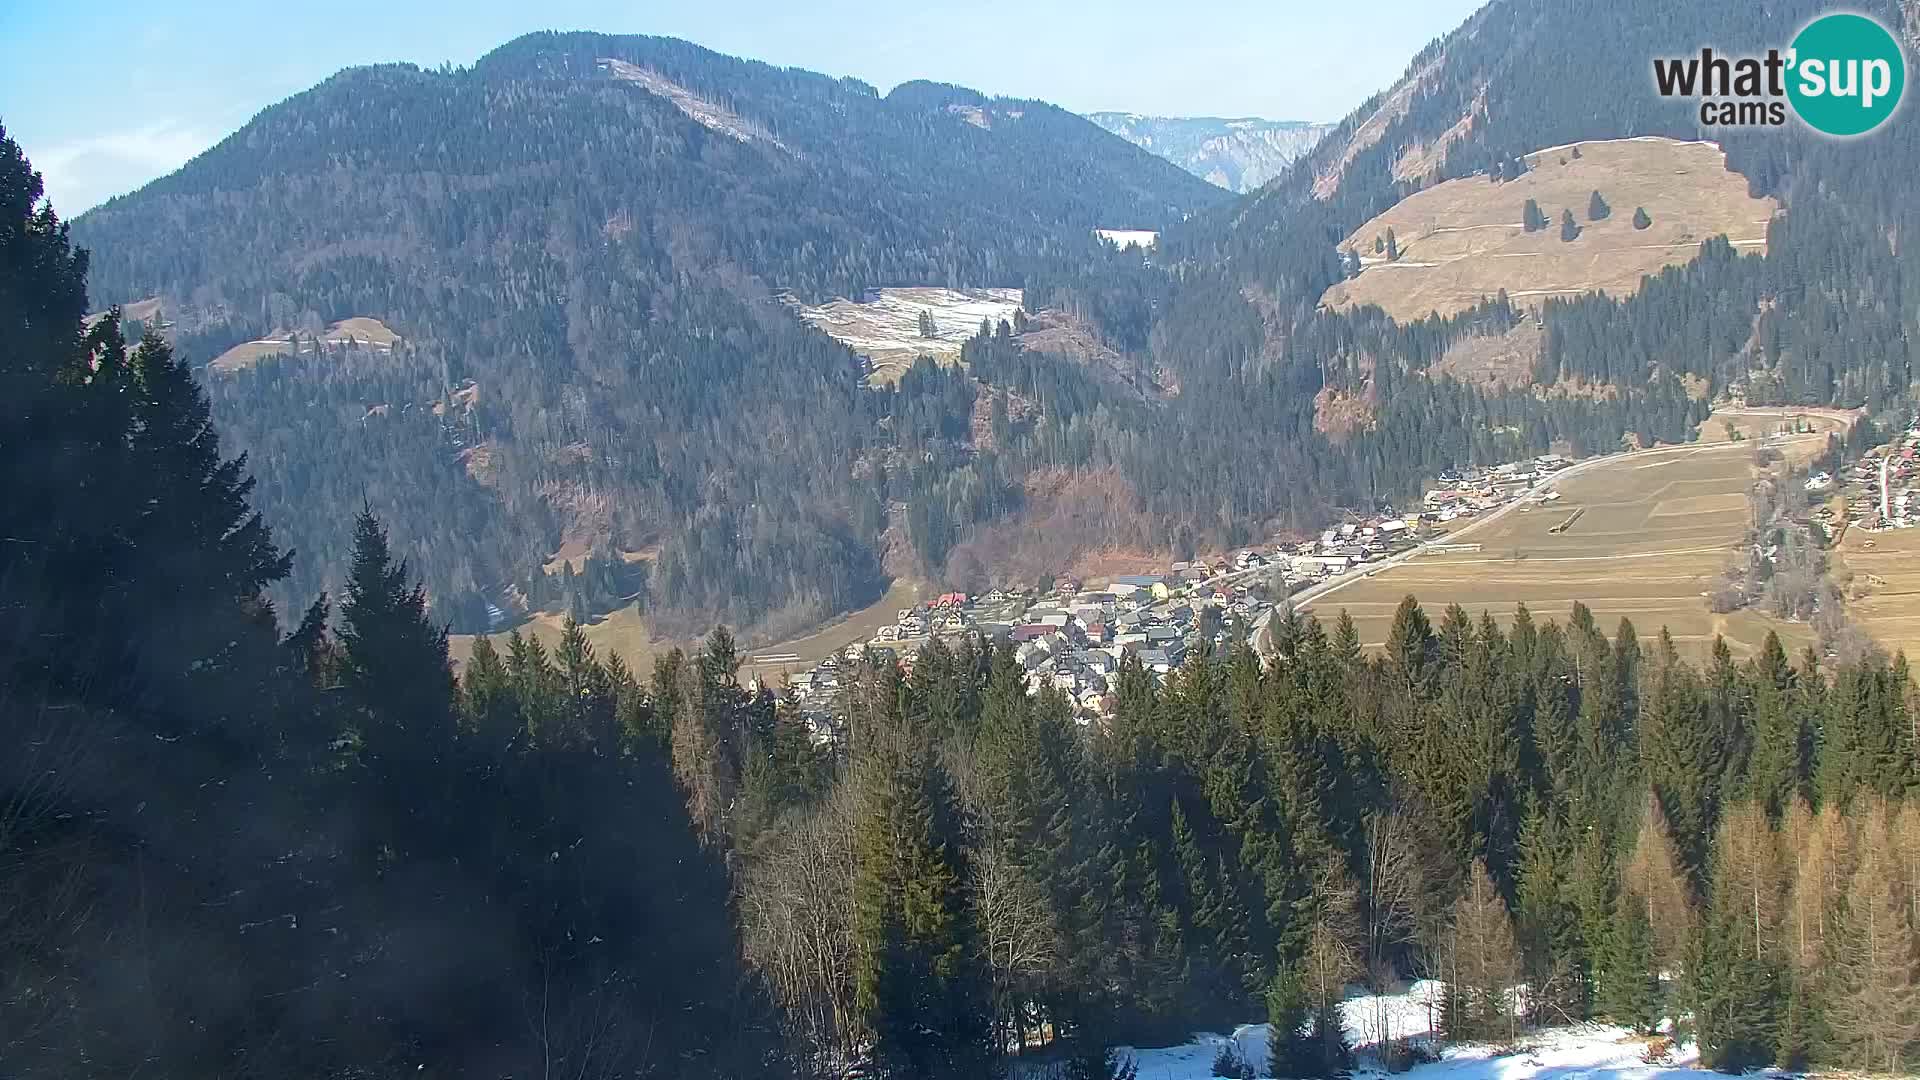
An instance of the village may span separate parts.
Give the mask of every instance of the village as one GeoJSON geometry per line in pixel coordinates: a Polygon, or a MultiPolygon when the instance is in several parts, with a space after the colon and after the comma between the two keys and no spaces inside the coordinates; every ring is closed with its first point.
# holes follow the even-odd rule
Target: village
{"type": "Polygon", "coordinates": [[[1870,532],[1913,527],[1920,523],[1920,500],[1915,497],[1915,481],[1920,478],[1920,418],[1913,420],[1902,434],[1839,468],[1839,475],[1825,471],[1812,472],[1803,483],[1810,501],[1818,503],[1812,516],[1836,544],[1850,527],[1870,532]],[[1838,488],[1838,500],[1831,494],[1838,488]]]}
{"type": "Polygon", "coordinates": [[[1295,543],[1277,542],[1205,558],[1173,562],[1161,570],[1088,581],[1059,577],[1046,586],[1003,586],[975,596],[951,591],[906,609],[868,641],[850,644],[807,670],[784,674],[784,692],[820,741],[843,738],[841,692],[851,671],[866,661],[893,662],[909,674],[920,647],[933,639],[1011,642],[1031,695],[1050,689],[1066,697],[1080,723],[1095,723],[1111,713],[1120,661],[1130,652],[1154,679],[1164,679],[1200,648],[1224,649],[1258,631],[1296,593],[1346,575],[1369,572],[1385,561],[1439,541],[1471,519],[1516,503],[1520,512],[1561,497],[1539,485],[1573,462],[1557,454],[1441,475],[1415,511],[1383,507],[1373,514],[1351,513],[1315,538],[1295,543]]]}

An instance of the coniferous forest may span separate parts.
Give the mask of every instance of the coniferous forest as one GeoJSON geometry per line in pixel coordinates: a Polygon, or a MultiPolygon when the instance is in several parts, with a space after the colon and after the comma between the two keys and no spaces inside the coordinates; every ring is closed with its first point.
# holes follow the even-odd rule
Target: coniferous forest
{"type": "Polygon", "coordinates": [[[779,1077],[1127,1079],[1131,1047],[1269,1020],[1273,1060],[1221,1065],[1250,1076],[1342,1077],[1364,1054],[1397,1071],[1434,1053],[1413,1030],[1350,1046],[1338,1006],[1351,992],[1438,982],[1438,1038],[1516,1047],[1538,1029],[1595,1020],[1695,1040],[1706,1067],[1920,1071],[1920,700],[1905,656],[1713,652],[1689,663],[1659,626],[1598,625],[1584,606],[1494,619],[1403,602],[1383,650],[1364,650],[1351,620],[1276,619],[1273,657],[1202,649],[1164,682],[1124,661],[1110,721],[1085,727],[1051,690],[1032,695],[1008,645],[970,638],[853,671],[841,694],[845,739],[820,741],[786,699],[742,681],[734,626],[778,634],[870,600],[901,569],[967,586],[994,578],[979,538],[1033,510],[1044,481],[1102,478],[1102,541],[1193,552],[1320,526],[1332,511],[1418,496],[1422,478],[1463,464],[1692,439],[1713,398],[1910,411],[1919,298],[1910,191],[1920,130],[1908,122],[1854,143],[1699,129],[1688,111],[1623,91],[1677,41],[1755,52],[1775,44],[1821,5],[1497,0],[1411,61],[1412,92],[1365,146],[1354,140],[1383,93],[1271,185],[1235,201],[1050,106],[921,82],[889,92],[654,39],[534,34],[464,69],[356,68],[270,110],[182,171],[67,224],[0,128],[0,835],[0,1071],[11,1077],[779,1077]],[[1594,295],[1395,324],[1377,309],[1323,311],[1317,297],[1359,263],[1333,245],[1422,184],[1483,173],[1496,183],[1539,146],[1639,134],[1718,138],[1753,191],[1781,201],[1764,256],[1715,240],[1626,299],[1594,295]],[[960,369],[922,360],[886,389],[786,308],[888,284],[1020,285],[1028,312],[966,340],[960,369]],[[706,641],[642,671],[594,650],[573,618],[556,648],[516,634],[451,667],[447,633],[487,627],[496,607],[589,616],[636,602],[658,629],[706,641]],[[1435,372],[1452,346],[1533,320],[1543,343],[1529,385],[1465,383],[1435,372]],[[601,61],[666,77],[742,125],[738,138],[693,122],[601,61]],[[1112,362],[1027,347],[1029,311],[1083,325],[1112,362]],[[226,376],[201,370],[221,349],[285,330],[307,348],[226,376]],[[378,315],[404,334],[392,349],[316,340],[334,320],[378,315]],[[1092,240],[1105,226],[1160,228],[1151,256],[1092,240]],[[1395,164],[1469,120],[1423,176],[1395,164]],[[153,327],[111,306],[161,296],[153,327]],[[586,556],[548,572],[556,548],[587,536],[586,556]]]}
{"type": "Polygon", "coordinates": [[[1770,132],[1702,130],[1688,107],[1631,92],[1591,95],[1565,72],[1591,71],[1593,85],[1642,86],[1647,58],[1682,40],[1757,51],[1778,44],[1821,5],[1634,0],[1593,11],[1558,0],[1498,0],[1412,59],[1406,78],[1419,90],[1364,139],[1379,94],[1273,183],[1238,201],[1053,107],[920,82],[880,95],[861,83],[736,60],[667,39],[530,34],[461,69],[354,68],[278,105],[177,173],[79,220],[98,307],[155,298],[176,352],[195,365],[253,337],[298,334],[307,350],[205,380],[216,418],[253,464],[265,519],[304,556],[269,592],[285,612],[344,580],[351,545],[333,523],[367,504],[390,522],[438,617],[469,633],[534,610],[597,614],[635,603],[659,634],[692,638],[717,621],[776,639],[873,600],[901,574],[968,588],[996,578],[990,533],[1045,517],[1044,490],[1077,480],[1114,493],[1097,538],[1066,547],[1112,544],[1191,554],[1319,528],[1338,511],[1409,498],[1438,471],[1552,450],[1583,454],[1688,437],[1714,397],[1895,412],[1913,404],[1911,201],[1896,197],[1920,158],[1911,124],[1848,143],[1770,132]],[[1354,228],[1425,185],[1457,177],[1506,177],[1533,149],[1585,139],[1644,135],[1717,139],[1754,193],[1781,201],[1764,256],[1703,236],[1699,259],[1659,274],[1631,299],[1591,295],[1393,325],[1378,310],[1322,311],[1317,298],[1355,266],[1336,246],[1354,228]],[[892,390],[867,387],[858,357],[800,324],[787,305],[905,285],[1023,287],[1027,312],[1072,317],[1114,358],[1114,370],[990,331],[958,386],[930,376],[892,390]],[[1531,383],[1468,384],[1436,371],[1449,346],[1526,321],[1544,330],[1531,383]],[[745,124],[741,138],[706,127],[616,73],[615,61],[669,80],[745,124]],[[391,350],[314,341],[336,319],[381,317],[403,337],[391,350]],[[590,583],[555,582],[550,560],[567,543],[591,548],[600,566],[590,583]],[[1159,227],[1152,256],[1100,246],[1091,228],[1159,227]],[[1410,146],[1439,146],[1426,173],[1395,173],[1410,146]],[[975,424],[1002,400],[1006,426],[975,424]]]}
{"type": "MultiPolygon", "coordinates": [[[[1162,686],[1128,660],[1111,723],[1084,729],[1052,691],[1031,698],[1006,646],[929,646],[911,667],[867,666],[845,689],[846,743],[821,746],[777,697],[743,688],[727,632],[644,673],[595,654],[575,625],[551,654],[530,638],[481,644],[457,681],[422,588],[373,513],[338,523],[353,552],[342,592],[314,597],[285,635],[264,593],[291,565],[252,506],[247,460],[226,456],[193,376],[157,336],[126,342],[118,317],[84,321],[86,267],[17,146],[0,141],[0,466],[11,498],[0,504],[0,708],[11,752],[0,766],[0,1056],[18,1076],[766,1076],[982,1077],[1027,1054],[1071,1077],[1126,1075],[1113,1044],[1177,1040],[1196,1028],[1266,1017],[1279,1033],[1262,1075],[1339,1076],[1354,1060],[1334,1008],[1348,987],[1440,979],[1445,1038],[1509,1043],[1533,1027],[1600,1017],[1642,1031],[1672,1017],[1714,1068],[1827,1066],[1896,1072],[1920,1060],[1920,788],[1912,678],[1904,657],[1837,664],[1767,646],[1741,664],[1721,644],[1701,668],[1682,661],[1663,632],[1521,613],[1509,630],[1451,607],[1434,620],[1408,597],[1380,655],[1364,655],[1351,621],[1281,620],[1270,665],[1243,648],[1200,655],[1162,686]]],[[[1383,1053],[1397,1067],[1426,1051],[1389,1031],[1383,1053]]]]}

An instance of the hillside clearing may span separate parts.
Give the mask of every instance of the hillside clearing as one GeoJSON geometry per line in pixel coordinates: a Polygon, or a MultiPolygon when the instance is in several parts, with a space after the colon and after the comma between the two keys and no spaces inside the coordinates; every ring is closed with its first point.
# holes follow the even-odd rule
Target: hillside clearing
{"type": "MultiPolygon", "coordinates": [[[[629,605],[583,625],[587,638],[602,661],[617,654],[638,678],[645,679],[652,670],[654,661],[680,643],[655,638],[635,606],[629,605]]],[[[556,613],[538,613],[516,628],[525,637],[534,637],[551,653],[558,645],[564,630],[564,616],[556,613]]],[[[457,669],[467,662],[480,635],[448,635],[449,653],[457,669]]],[[[497,649],[505,652],[508,632],[489,634],[497,649]]]]}
{"type": "MultiPolygon", "coordinates": [[[[289,339],[290,333],[250,341],[231,347],[207,365],[211,371],[228,374],[250,367],[267,356],[311,353],[315,349],[311,335],[301,335],[297,348],[289,339]]],[[[328,345],[361,345],[388,352],[402,338],[378,319],[364,316],[354,316],[333,323],[321,338],[328,345]]]]}
{"type": "Polygon", "coordinates": [[[1457,313],[1505,289],[1510,299],[1534,301],[1598,290],[1620,297],[1637,291],[1644,276],[1694,259],[1703,240],[1722,234],[1742,252],[1764,252],[1769,222],[1779,208],[1773,199],[1750,197],[1745,178],[1727,168],[1725,154],[1716,144],[1643,137],[1587,142],[1554,148],[1527,154],[1528,172],[1498,184],[1485,175],[1453,179],[1413,194],[1353,232],[1341,245],[1358,253],[1364,267],[1359,276],[1330,287],[1320,301],[1335,310],[1374,303],[1398,321],[1457,313]],[[1531,233],[1522,228],[1523,206],[1533,199],[1550,223],[1531,233]],[[1610,207],[1610,215],[1598,221],[1588,220],[1589,199],[1596,190],[1610,207]],[[1561,240],[1561,211],[1571,210],[1580,232],[1572,241],[1561,240]],[[1400,256],[1393,262],[1375,249],[1392,229],[1400,256]],[[1634,229],[1634,211],[1643,206],[1651,218],[1648,229],[1634,229]]]}
{"type": "Polygon", "coordinates": [[[1011,319],[1024,302],[1021,289],[995,288],[957,290],[938,287],[903,287],[875,289],[859,302],[840,298],[818,306],[796,305],[800,318],[869,361],[868,381],[874,385],[889,385],[897,380],[920,354],[945,364],[957,364],[964,341],[976,334],[983,318],[995,323],[1011,319]],[[923,312],[933,316],[934,337],[921,337],[919,321],[923,312]]]}

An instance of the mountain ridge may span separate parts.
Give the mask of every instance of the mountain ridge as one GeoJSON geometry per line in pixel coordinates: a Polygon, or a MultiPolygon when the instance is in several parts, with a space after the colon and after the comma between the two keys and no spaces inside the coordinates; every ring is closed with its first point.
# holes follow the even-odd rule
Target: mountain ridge
{"type": "MultiPolygon", "coordinates": [[[[853,355],[802,325],[775,297],[787,293],[815,303],[881,286],[1018,287],[1025,277],[1105,259],[1096,227],[1158,228],[1229,196],[1057,106],[920,82],[880,96],[864,83],[722,55],[676,39],[545,32],[515,39],[460,70],[384,65],[348,69],[266,110],[178,172],[78,217],[72,235],[92,250],[91,287],[97,305],[156,298],[182,355],[201,365],[235,345],[291,332],[310,339],[344,318],[376,318],[404,340],[393,352],[289,356],[210,383],[217,418],[260,476],[268,520],[305,557],[278,599],[284,611],[338,580],[347,554],[337,522],[366,492],[400,537],[459,536],[409,551],[439,609],[460,628],[486,628],[489,611],[546,588],[538,568],[565,542],[660,551],[649,596],[659,614],[689,623],[802,624],[878,595],[885,504],[899,497],[853,474],[896,453],[853,355]],[[777,462],[760,452],[770,429],[787,429],[790,452],[777,462]],[[481,446],[488,467],[477,477],[463,466],[481,446]]],[[[583,613],[637,592],[636,570],[619,565],[596,577],[583,613]]]]}
{"type": "Polygon", "coordinates": [[[1159,155],[1215,185],[1243,194],[1259,188],[1277,176],[1296,158],[1308,151],[1334,125],[1310,121],[1273,120],[1257,117],[1165,117],[1130,112],[1104,111],[1087,114],[1087,118],[1105,129],[1159,155]]]}

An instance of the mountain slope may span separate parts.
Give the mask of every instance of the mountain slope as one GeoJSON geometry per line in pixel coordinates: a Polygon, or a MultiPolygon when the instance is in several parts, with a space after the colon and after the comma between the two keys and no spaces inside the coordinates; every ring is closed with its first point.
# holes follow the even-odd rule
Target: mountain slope
{"type": "Polygon", "coordinates": [[[1333,125],[1299,121],[1275,121],[1252,117],[1230,118],[1206,117],[1155,117],[1123,112],[1096,112],[1087,115],[1094,123],[1216,185],[1241,194],[1257,189],[1279,174],[1291,162],[1309,150],[1333,125]]]}
{"type": "Polygon", "coordinates": [[[513,41],[459,72],[388,66],[348,70],[264,113],[176,173],[82,216],[73,237],[93,251],[91,290],[98,304],[153,299],[183,353],[203,364],[235,344],[299,336],[285,358],[209,380],[219,421],[251,458],[267,516],[308,567],[279,598],[284,608],[339,578],[351,512],[365,495],[392,525],[444,616],[469,629],[526,603],[598,609],[638,593],[665,620],[777,625],[821,617],[878,593],[886,504],[902,496],[871,470],[897,451],[879,420],[889,406],[860,387],[860,365],[777,302],[782,293],[815,302],[883,286],[1003,287],[1102,258],[1094,227],[1161,227],[1226,195],[1057,107],[919,82],[880,96],[862,83],[734,59],[670,39],[541,33],[513,41]],[[328,327],[350,318],[379,320],[400,342],[382,349],[324,340],[328,327]],[[538,568],[565,544],[603,556],[584,582],[550,581],[538,568]]]}

